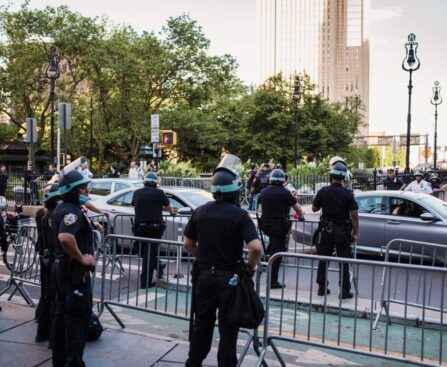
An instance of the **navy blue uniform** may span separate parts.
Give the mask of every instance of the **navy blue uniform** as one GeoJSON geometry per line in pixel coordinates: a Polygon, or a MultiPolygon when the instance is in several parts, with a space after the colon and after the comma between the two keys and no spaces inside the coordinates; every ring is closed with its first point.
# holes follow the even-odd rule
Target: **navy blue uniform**
{"type": "Polygon", "coordinates": [[[58,239],[58,235],[62,233],[70,233],[75,237],[81,254],[93,254],[93,229],[90,222],[81,210],[80,206],[65,201],[55,209],[51,218],[55,258],[53,266],[53,281],[56,291],[56,295],[53,326],[53,366],[85,366],[83,356],[90,317],[92,310],[92,295],[89,270],[66,255],[58,239]]]}
{"type": "MultiPolygon", "coordinates": [[[[278,252],[286,251],[287,247],[287,239],[291,224],[289,217],[291,207],[295,205],[297,201],[290,192],[282,186],[269,186],[262,191],[260,195],[260,202],[262,206],[262,212],[259,225],[262,231],[268,236],[270,240],[267,253],[271,256],[278,252]]],[[[272,271],[271,284],[278,282],[278,277],[281,260],[279,257],[272,266],[272,271]]]]}
{"type": "Polygon", "coordinates": [[[399,190],[402,188],[403,184],[403,183],[399,178],[395,177],[393,178],[387,177],[383,182],[383,183],[385,190],[399,190]]]}
{"type": "Polygon", "coordinates": [[[201,206],[194,211],[191,218],[186,227],[184,233],[187,238],[198,241],[198,254],[197,258],[200,274],[196,282],[196,303],[195,318],[188,360],[185,365],[191,367],[201,366],[211,347],[216,316],[216,312],[218,309],[219,329],[220,339],[218,353],[218,365],[231,367],[237,365],[236,347],[238,328],[226,322],[226,308],[235,288],[227,283],[237,270],[237,263],[242,257],[244,240],[247,243],[258,238],[256,227],[246,211],[229,202],[221,201],[214,201],[201,206]]]}
{"type": "Polygon", "coordinates": [[[48,210],[40,209],[36,214],[36,223],[38,234],[37,249],[39,253],[41,285],[41,295],[38,306],[36,311],[38,324],[36,340],[45,340],[49,339],[50,335],[52,317],[55,295],[55,291],[52,284],[51,273],[51,269],[53,262],[53,237],[51,225],[51,217],[54,210],[48,210]]]}
{"type": "MultiPolygon", "coordinates": [[[[318,255],[327,256],[332,256],[335,248],[337,256],[351,258],[352,254],[350,244],[351,235],[350,212],[358,209],[353,193],[338,183],[333,183],[329,186],[326,186],[319,190],[313,202],[313,206],[322,210],[318,236],[316,246],[318,255]]],[[[345,294],[350,292],[349,269],[348,264],[344,264],[340,271],[340,278],[343,272],[342,287],[342,292],[345,294]]],[[[320,261],[317,274],[317,283],[323,287],[327,279],[326,272],[327,262],[320,261]]]]}
{"type": "MultiPolygon", "coordinates": [[[[146,186],[135,191],[133,197],[132,204],[135,208],[135,217],[134,232],[135,236],[160,239],[164,233],[165,227],[162,214],[163,212],[163,207],[170,205],[169,199],[163,191],[155,187],[146,186]]],[[[144,289],[153,285],[152,281],[154,271],[157,267],[158,243],[138,243],[135,245],[139,246],[139,254],[143,258],[142,271],[140,275],[140,287],[144,289]]]]}

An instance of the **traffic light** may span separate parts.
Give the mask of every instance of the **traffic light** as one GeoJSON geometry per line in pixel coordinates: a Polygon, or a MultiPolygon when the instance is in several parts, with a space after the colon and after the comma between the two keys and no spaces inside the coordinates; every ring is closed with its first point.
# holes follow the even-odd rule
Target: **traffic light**
{"type": "Polygon", "coordinates": [[[169,130],[163,130],[165,131],[161,131],[162,135],[162,139],[161,141],[162,145],[166,145],[167,146],[172,145],[176,145],[177,143],[177,135],[175,131],[169,130]]]}

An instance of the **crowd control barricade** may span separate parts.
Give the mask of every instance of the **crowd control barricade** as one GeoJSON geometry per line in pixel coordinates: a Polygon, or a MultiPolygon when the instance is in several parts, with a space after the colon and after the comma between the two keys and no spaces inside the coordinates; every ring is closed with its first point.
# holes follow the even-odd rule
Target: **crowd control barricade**
{"type": "Polygon", "coordinates": [[[40,263],[38,254],[36,250],[37,236],[37,227],[31,224],[27,224],[20,227],[18,234],[14,243],[9,244],[7,257],[7,261],[11,261],[8,267],[10,267],[10,277],[7,282],[7,286],[0,292],[0,296],[9,291],[11,292],[7,300],[11,300],[17,291],[23,297],[27,304],[34,306],[35,304],[31,296],[24,286],[26,284],[37,286],[40,286],[40,263]]]}
{"type": "Polygon", "coordinates": [[[406,264],[317,256],[305,254],[278,253],[270,258],[267,268],[265,299],[265,318],[263,328],[263,346],[256,366],[260,366],[272,357],[271,350],[282,366],[286,366],[287,357],[294,343],[309,346],[359,354],[372,357],[418,365],[430,366],[446,364],[447,360],[445,349],[447,325],[445,321],[443,308],[447,293],[446,287],[447,269],[440,267],[417,266],[406,264]],[[437,283],[441,312],[435,317],[423,311],[417,324],[402,310],[401,323],[379,322],[378,331],[373,332],[373,325],[376,312],[374,308],[375,300],[380,298],[380,284],[383,267],[392,272],[401,272],[406,280],[402,291],[410,294],[412,290],[409,283],[409,274],[419,272],[428,280],[433,273],[437,283]],[[327,287],[332,293],[318,297],[315,267],[319,261],[329,261],[349,265],[359,282],[359,290],[352,299],[343,300],[339,298],[338,276],[327,271],[326,276],[329,281],[327,287]],[[279,289],[270,289],[270,283],[273,260],[286,257],[289,266],[286,270],[287,288],[279,289]]]}
{"type": "MultiPolygon", "coordinates": [[[[101,295],[99,314],[103,317],[104,310],[108,310],[117,323],[124,329],[125,324],[119,313],[119,309],[124,308],[189,321],[191,314],[191,305],[192,295],[191,274],[193,259],[188,253],[182,258],[181,270],[185,277],[174,277],[178,270],[173,263],[183,246],[182,242],[159,239],[111,234],[106,237],[103,256],[101,295]],[[156,252],[156,262],[155,271],[152,279],[153,283],[150,287],[146,287],[149,283],[149,272],[143,280],[141,276],[143,268],[143,252],[148,250],[147,265],[148,269],[151,253],[156,252]],[[112,252],[123,268],[123,272],[117,271],[115,267],[107,267],[107,252],[112,252]],[[126,251],[131,246],[132,251],[126,251]]],[[[240,331],[248,336],[241,356],[239,358],[240,365],[253,340],[253,332],[245,330],[240,331]]]]}
{"type": "MultiPolygon", "coordinates": [[[[440,296],[439,291],[442,286],[436,278],[435,273],[415,272],[404,274],[393,272],[391,268],[383,268],[381,287],[380,310],[377,314],[373,329],[376,329],[379,320],[383,313],[385,313],[386,321],[389,323],[393,315],[393,309],[390,304],[395,304],[398,312],[404,307],[405,319],[412,318],[419,320],[421,316],[423,317],[427,311],[436,312],[442,315],[447,311],[447,305],[440,296]],[[410,287],[414,290],[410,296],[406,287],[410,287]],[[414,309],[422,309],[422,316],[419,312],[415,313],[414,309]]],[[[437,244],[401,239],[394,239],[388,243],[385,249],[385,262],[393,261],[398,263],[411,264],[415,267],[425,265],[425,266],[447,268],[447,247],[441,244],[437,244]]]]}

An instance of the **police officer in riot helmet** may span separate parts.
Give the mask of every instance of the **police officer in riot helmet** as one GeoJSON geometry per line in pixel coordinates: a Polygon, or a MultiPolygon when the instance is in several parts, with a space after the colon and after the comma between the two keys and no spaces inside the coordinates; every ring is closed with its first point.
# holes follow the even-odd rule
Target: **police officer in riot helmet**
{"type": "MultiPolygon", "coordinates": [[[[330,171],[330,186],[324,187],[318,191],[312,205],[312,210],[315,212],[321,209],[322,213],[319,224],[319,229],[317,233],[316,246],[318,255],[327,256],[333,256],[334,248],[338,257],[352,257],[350,242],[358,240],[358,230],[359,226],[358,213],[358,206],[351,191],[342,186],[344,180],[348,173],[346,166],[341,163],[336,163],[330,171]]],[[[340,298],[345,299],[352,298],[353,294],[350,291],[349,268],[348,264],[344,264],[340,269],[340,288],[341,286],[340,298]]],[[[319,286],[318,295],[323,296],[331,292],[327,287],[327,262],[320,260],[317,275],[317,282],[319,286]]]]}
{"type": "Polygon", "coordinates": [[[238,263],[242,259],[244,240],[248,247],[248,265],[254,271],[259,260],[261,252],[261,246],[255,226],[247,211],[240,208],[239,203],[240,190],[242,186],[241,178],[228,168],[220,167],[214,171],[211,184],[211,191],[215,200],[199,207],[194,211],[184,231],[184,248],[197,259],[199,274],[196,283],[195,302],[195,316],[188,358],[185,366],[194,367],[202,366],[203,361],[210,351],[212,342],[217,310],[218,314],[220,340],[218,354],[218,366],[237,366],[236,347],[238,332],[238,327],[227,322],[225,312],[227,306],[235,291],[234,285],[231,281],[237,271],[238,263]]]}
{"type": "Polygon", "coordinates": [[[349,170],[346,162],[342,157],[338,156],[334,156],[330,158],[329,167],[330,171],[337,163],[343,164],[346,168],[347,172],[346,176],[343,180],[343,186],[348,189],[352,191],[352,183],[351,185],[352,176],[351,172],[349,170]]]}
{"type": "Polygon", "coordinates": [[[260,172],[256,175],[254,180],[253,181],[250,194],[252,195],[256,195],[260,194],[261,191],[268,186],[270,173],[271,173],[271,168],[269,164],[264,164],[260,172]]]}
{"type": "Polygon", "coordinates": [[[57,183],[47,186],[44,190],[44,207],[38,210],[35,217],[38,234],[36,249],[39,253],[40,264],[41,290],[41,295],[36,313],[38,325],[37,329],[36,342],[46,341],[50,339],[50,334],[55,293],[51,277],[51,268],[54,261],[53,253],[54,249],[52,222],[52,215],[57,206],[60,199],[59,186],[57,183]]]}
{"type": "MultiPolygon", "coordinates": [[[[175,211],[171,205],[169,199],[163,191],[157,187],[158,177],[155,172],[148,172],[144,177],[144,187],[135,191],[132,200],[132,204],[135,208],[135,215],[134,232],[135,236],[142,237],[160,239],[164,232],[166,225],[163,219],[163,209],[167,210],[171,215],[175,215],[175,211]]],[[[143,257],[142,271],[140,275],[140,288],[146,288],[154,286],[156,282],[152,282],[154,270],[157,269],[158,243],[151,243],[143,242],[138,245],[140,256],[143,257]]],[[[160,278],[164,265],[158,264],[158,274],[160,278]]]]}
{"type": "Polygon", "coordinates": [[[53,366],[85,366],[83,355],[92,307],[92,295],[90,279],[90,272],[94,271],[93,226],[81,209],[82,198],[88,193],[87,185],[90,180],[75,169],[63,174],[59,182],[59,192],[63,202],[55,209],[51,218],[51,226],[53,235],[54,253],[55,260],[52,268],[53,278],[56,294],[52,334],[53,352],[53,366]]]}
{"type": "MultiPolygon", "coordinates": [[[[283,186],[285,181],[285,173],[280,169],[275,169],[270,173],[269,182],[270,186],[261,191],[260,198],[260,202],[262,206],[262,213],[259,222],[260,229],[268,236],[270,240],[267,252],[271,256],[278,252],[286,251],[287,247],[288,234],[290,230],[291,226],[289,215],[291,207],[298,214],[300,218],[304,219],[304,212],[294,196],[283,186]]],[[[281,288],[284,286],[278,282],[278,277],[281,259],[277,259],[272,267],[271,280],[271,288],[281,288]]]]}

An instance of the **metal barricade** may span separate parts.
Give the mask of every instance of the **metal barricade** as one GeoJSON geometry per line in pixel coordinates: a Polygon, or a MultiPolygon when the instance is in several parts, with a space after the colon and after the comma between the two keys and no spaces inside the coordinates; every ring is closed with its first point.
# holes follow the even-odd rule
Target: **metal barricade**
{"type": "MultiPolygon", "coordinates": [[[[123,329],[125,324],[113,307],[124,308],[170,317],[182,320],[189,320],[191,311],[190,306],[192,294],[192,286],[190,280],[193,258],[188,254],[184,256],[181,264],[182,272],[185,276],[184,278],[174,277],[178,269],[170,264],[176,259],[176,254],[180,252],[183,247],[183,243],[169,240],[110,234],[105,239],[105,251],[103,255],[102,278],[100,310],[100,316],[106,308],[123,329]],[[153,279],[154,283],[149,286],[149,271],[146,272],[146,276],[142,278],[143,268],[143,251],[148,251],[146,268],[149,270],[151,256],[156,251],[153,279]],[[116,272],[114,267],[107,267],[107,252],[112,253],[119,261],[125,272],[116,272]],[[132,254],[125,254],[125,245],[131,246],[135,249],[132,254]]],[[[242,354],[239,359],[239,366],[242,362],[244,357],[253,341],[253,332],[245,330],[240,331],[249,336],[242,354]]]]}
{"type": "MultiPolygon", "coordinates": [[[[398,273],[394,273],[388,268],[384,268],[382,276],[381,289],[380,310],[377,314],[374,325],[375,330],[383,312],[385,312],[386,320],[389,324],[392,314],[390,307],[391,304],[399,305],[405,307],[405,316],[415,308],[422,309],[424,313],[426,310],[439,312],[443,313],[447,311],[444,304],[439,305],[439,295],[438,291],[440,284],[433,278],[433,272],[428,279],[426,273],[416,272],[403,275],[398,273]],[[410,298],[406,288],[404,293],[401,292],[402,288],[412,286],[414,292],[410,298]]],[[[433,267],[447,268],[447,249],[445,245],[422,242],[402,239],[394,239],[388,243],[385,249],[385,262],[393,261],[399,263],[412,264],[416,267],[423,265],[433,267]]]]}
{"type": "Polygon", "coordinates": [[[414,272],[421,272],[428,279],[432,273],[436,275],[438,286],[439,302],[443,305],[447,295],[446,283],[447,273],[446,268],[387,263],[354,259],[326,257],[303,254],[278,253],[271,257],[267,266],[265,301],[266,313],[264,323],[263,347],[256,365],[261,366],[265,361],[269,350],[273,350],[282,366],[286,366],[286,357],[292,343],[353,353],[411,364],[428,366],[447,363],[447,358],[444,352],[447,324],[443,316],[443,306],[437,316],[423,312],[417,322],[406,313],[402,313],[400,323],[380,322],[380,333],[373,331],[375,297],[380,295],[380,274],[383,268],[404,274],[406,281],[405,292],[411,292],[408,275],[414,272]],[[317,261],[329,261],[350,265],[361,286],[351,300],[341,300],[336,291],[338,279],[328,272],[326,274],[332,294],[319,297],[316,293],[317,287],[315,280],[315,266],[317,261]],[[289,266],[286,270],[287,288],[271,290],[270,284],[272,265],[274,261],[282,257],[288,259],[289,266]],[[285,343],[287,348],[280,348],[276,343],[285,343]]]}
{"type": "Polygon", "coordinates": [[[19,230],[15,243],[10,244],[8,251],[14,253],[12,258],[10,278],[8,279],[6,287],[0,292],[0,296],[12,289],[12,291],[7,300],[11,300],[14,295],[18,291],[28,305],[36,306],[29,293],[23,285],[27,284],[35,286],[40,286],[40,262],[38,254],[36,250],[37,236],[37,227],[34,225],[23,225],[19,230]]]}
{"type": "MultiPolygon", "coordinates": [[[[41,286],[41,268],[42,264],[41,258],[36,248],[37,239],[38,237],[36,225],[26,225],[21,227],[16,242],[12,246],[14,253],[10,277],[5,288],[0,291],[0,296],[11,290],[12,290],[7,300],[11,300],[17,290],[29,306],[35,306],[34,300],[24,285],[29,285],[39,287],[41,286]]],[[[103,237],[99,231],[94,231],[94,257],[97,265],[103,246],[103,237]]],[[[92,275],[92,290],[94,287],[97,273],[92,275]]]]}

